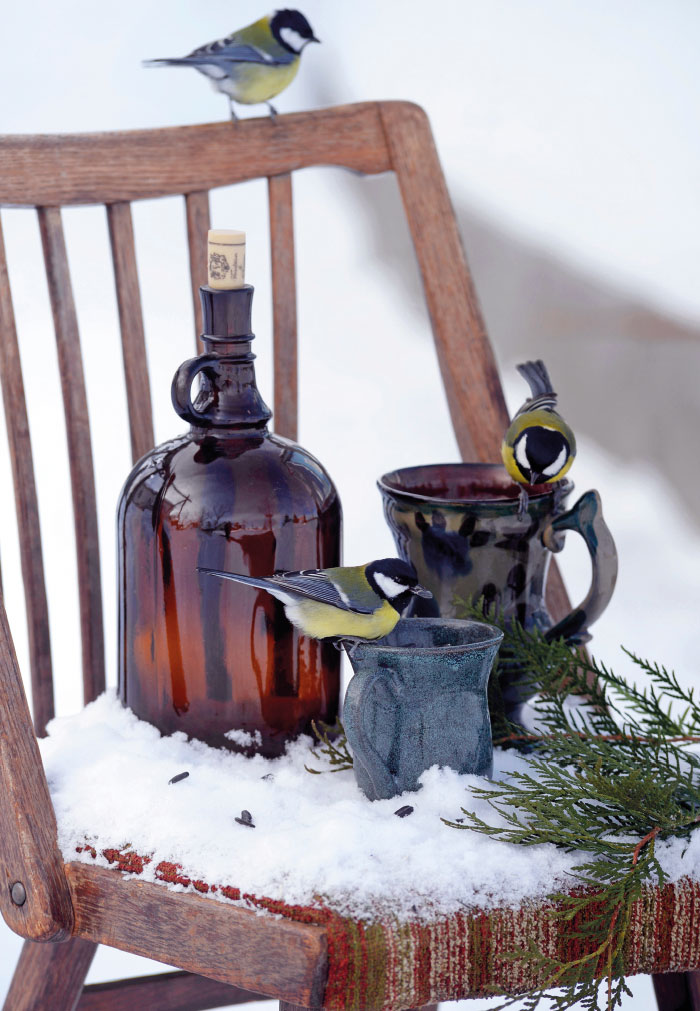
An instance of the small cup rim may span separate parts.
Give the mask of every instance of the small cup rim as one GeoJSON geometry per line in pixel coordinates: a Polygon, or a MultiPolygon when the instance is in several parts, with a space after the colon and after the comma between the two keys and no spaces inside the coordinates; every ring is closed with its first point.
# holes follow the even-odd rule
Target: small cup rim
{"type": "Polygon", "coordinates": [[[476,626],[489,630],[492,634],[487,638],[481,639],[476,642],[445,646],[410,646],[382,645],[382,639],[362,641],[356,644],[353,653],[368,647],[373,648],[379,648],[385,652],[409,651],[423,655],[453,653],[473,648],[488,646],[501,643],[504,637],[503,631],[496,626],[473,619],[467,619],[432,617],[411,617],[399,619],[405,622],[419,622],[424,625],[459,626],[476,626]]]}

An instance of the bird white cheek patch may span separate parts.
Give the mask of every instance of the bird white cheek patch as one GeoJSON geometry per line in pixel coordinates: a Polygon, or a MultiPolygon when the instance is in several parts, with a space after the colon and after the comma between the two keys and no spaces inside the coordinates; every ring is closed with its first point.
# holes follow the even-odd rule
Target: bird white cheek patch
{"type": "Polygon", "coordinates": [[[374,577],[377,584],[388,598],[391,599],[406,591],[407,587],[382,573],[375,573],[374,577]]]}
{"type": "Polygon", "coordinates": [[[290,27],[282,27],[279,32],[280,36],[289,47],[298,52],[303,46],[306,40],[295,30],[290,27]]]}
{"type": "Polygon", "coordinates": [[[545,476],[554,476],[562,468],[567,458],[567,449],[564,447],[555,461],[543,471],[545,476]]]}
{"type": "Polygon", "coordinates": [[[515,452],[516,459],[521,468],[528,470],[530,469],[530,464],[527,455],[526,447],[527,441],[527,435],[524,435],[518,443],[515,452]]]}

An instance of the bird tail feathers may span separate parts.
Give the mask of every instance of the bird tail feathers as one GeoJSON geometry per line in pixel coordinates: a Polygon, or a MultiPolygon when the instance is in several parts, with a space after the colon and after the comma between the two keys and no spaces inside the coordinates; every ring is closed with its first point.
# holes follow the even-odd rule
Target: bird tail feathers
{"type": "Polygon", "coordinates": [[[270,593],[277,598],[286,602],[291,599],[289,594],[278,588],[272,580],[264,578],[257,578],[221,570],[216,570],[203,567],[198,567],[198,571],[207,574],[212,575],[253,586],[263,589],[270,593]]]}
{"type": "MultiPolygon", "coordinates": [[[[205,62],[204,60],[198,61],[195,59],[185,57],[181,58],[159,58],[142,61],[142,66],[146,68],[152,67],[173,66],[186,66],[196,64],[199,62],[205,62]]],[[[212,62],[211,58],[208,62],[212,62]]]]}
{"type": "Polygon", "coordinates": [[[534,360],[517,365],[517,370],[529,384],[533,398],[548,394],[556,396],[554,392],[550,378],[543,360],[534,360]]]}
{"type": "Polygon", "coordinates": [[[198,567],[198,571],[204,573],[239,582],[267,589],[269,589],[270,581],[269,579],[251,577],[246,575],[239,574],[221,570],[216,570],[204,567],[198,567]]]}

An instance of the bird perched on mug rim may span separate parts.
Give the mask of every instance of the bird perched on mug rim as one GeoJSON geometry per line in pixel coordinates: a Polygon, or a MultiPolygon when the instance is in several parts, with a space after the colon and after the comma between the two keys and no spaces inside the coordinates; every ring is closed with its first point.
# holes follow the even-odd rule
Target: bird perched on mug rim
{"type": "Polygon", "coordinates": [[[207,76],[215,89],[228,96],[232,120],[237,119],[233,103],[248,104],[266,103],[273,117],[277,113],[270,101],[292,82],[298,71],[302,50],[311,42],[319,42],[305,16],[296,10],[280,9],[225,37],[199,47],[185,57],[147,60],[143,66],[190,66],[207,76]]]}
{"type": "Polygon", "coordinates": [[[198,571],[266,590],[283,603],[287,617],[303,634],[316,639],[335,639],[354,643],[381,638],[391,632],[414,595],[429,597],[433,595],[418,583],[416,571],[412,564],[395,558],[389,558],[354,567],[336,567],[279,573],[267,578],[260,578],[201,567],[198,571]]]}
{"type": "MultiPolygon", "coordinates": [[[[517,371],[528,381],[532,395],[517,412],[505,434],[501,449],[504,465],[509,475],[522,486],[529,485],[553,484],[562,480],[572,466],[576,453],[576,444],[573,431],[555,409],[557,404],[557,395],[554,391],[546,368],[542,360],[524,362],[517,366],[517,371]]],[[[527,491],[522,487],[520,496],[519,515],[524,517],[529,500],[527,491]]]]}

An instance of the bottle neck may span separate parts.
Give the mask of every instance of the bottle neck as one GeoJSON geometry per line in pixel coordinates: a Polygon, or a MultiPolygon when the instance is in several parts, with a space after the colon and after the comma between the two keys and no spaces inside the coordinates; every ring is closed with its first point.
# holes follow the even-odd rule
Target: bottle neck
{"type": "Polygon", "coordinates": [[[258,391],[253,363],[256,357],[250,347],[255,335],[251,332],[252,286],[246,285],[237,289],[219,290],[204,286],[200,287],[203,316],[203,354],[182,366],[173,383],[173,401],[176,411],[196,428],[214,433],[257,431],[265,431],[272,414],[258,391]],[[196,375],[200,377],[200,389],[194,401],[190,400],[191,385],[196,375]]]}

